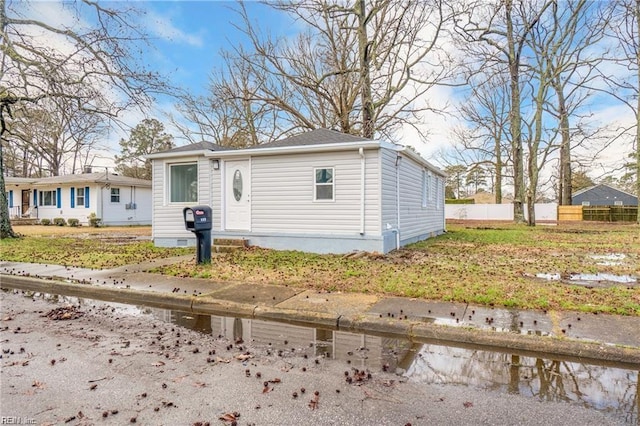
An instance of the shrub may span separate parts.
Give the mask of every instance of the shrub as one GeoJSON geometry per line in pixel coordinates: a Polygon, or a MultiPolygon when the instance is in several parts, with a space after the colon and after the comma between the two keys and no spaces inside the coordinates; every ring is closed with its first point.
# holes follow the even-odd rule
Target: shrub
{"type": "Polygon", "coordinates": [[[70,227],[76,227],[80,226],[80,222],[79,219],[73,218],[69,218],[67,222],[70,227]]]}
{"type": "Polygon", "coordinates": [[[40,224],[44,226],[48,226],[51,225],[51,220],[49,219],[41,219],[40,222],[40,224]]]}
{"type": "Polygon", "coordinates": [[[64,218],[57,217],[59,218],[53,218],[53,224],[57,226],[65,226],[66,224],[66,222],[64,218]]]}
{"type": "Polygon", "coordinates": [[[97,217],[98,216],[94,213],[91,213],[88,217],[89,221],[89,225],[92,227],[100,227],[101,225],[101,218],[97,217]]]}

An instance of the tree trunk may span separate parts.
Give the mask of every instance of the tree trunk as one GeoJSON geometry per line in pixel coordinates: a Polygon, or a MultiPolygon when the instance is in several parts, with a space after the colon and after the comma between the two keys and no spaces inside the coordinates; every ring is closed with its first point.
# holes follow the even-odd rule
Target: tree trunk
{"type": "Polygon", "coordinates": [[[359,0],[357,11],[358,17],[358,44],[360,60],[360,77],[361,91],[362,113],[362,136],[366,138],[373,139],[374,135],[373,108],[374,109],[371,90],[370,63],[370,49],[367,32],[367,17],[365,0],[359,0]]]}
{"type": "MultiPolygon", "coordinates": [[[[640,201],[640,96],[636,96],[637,103],[636,108],[636,142],[635,140],[636,148],[636,195],[639,201],[640,201]]],[[[636,39],[636,66],[638,87],[640,87],[640,8],[640,0],[636,0],[635,7],[636,39]]],[[[640,224],[640,202],[638,202],[637,223],[640,224]]]]}
{"type": "Polygon", "coordinates": [[[498,204],[502,204],[502,177],[503,169],[501,148],[500,141],[498,137],[495,142],[495,185],[494,183],[495,203],[498,204]]]}
{"type": "Polygon", "coordinates": [[[512,0],[506,0],[505,3],[508,51],[509,57],[508,61],[509,67],[511,98],[510,121],[510,127],[512,139],[512,148],[514,180],[514,223],[525,223],[523,206],[524,190],[524,179],[523,156],[521,128],[520,98],[519,79],[519,58],[516,51],[512,18],[512,0]]]}
{"type": "MultiPolygon", "coordinates": [[[[0,142],[0,239],[11,238],[16,238],[19,236],[13,231],[10,219],[9,214],[4,175],[3,154],[2,144],[0,142]]],[[[2,118],[0,133],[0,139],[6,130],[4,118],[2,118]]],[[[0,116],[3,112],[5,111],[0,111],[0,116]]],[[[4,106],[0,106],[0,108],[4,108],[4,106]]]]}
{"type": "Polygon", "coordinates": [[[558,98],[558,105],[561,140],[560,155],[559,192],[559,205],[571,205],[572,187],[571,152],[569,121],[564,95],[558,81],[554,81],[553,85],[558,98]]]}

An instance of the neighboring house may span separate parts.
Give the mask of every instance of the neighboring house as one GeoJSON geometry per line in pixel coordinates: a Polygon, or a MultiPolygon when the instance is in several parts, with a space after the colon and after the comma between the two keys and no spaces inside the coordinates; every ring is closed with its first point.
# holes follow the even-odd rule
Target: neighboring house
{"type": "Polygon", "coordinates": [[[297,250],[321,253],[345,253],[357,250],[385,253],[397,248],[444,232],[444,173],[430,164],[412,149],[390,143],[362,138],[324,129],[320,129],[255,147],[234,150],[203,142],[149,155],[153,162],[153,239],[157,246],[182,246],[195,244],[195,235],[185,230],[183,222],[183,207],[208,204],[213,210],[213,237],[218,238],[247,239],[248,244],[268,248],[297,250]]]}
{"type": "Polygon", "coordinates": [[[595,206],[638,206],[638,198],[634,195],[605,184],[599,184],[581,190],[573,194],[572,199],[572,205],[595,206]]]}
{"type": "Polygon", "coordinates": [[[27,178],[5,177],[5,182],[10,218],[27,218],[46,219],[63,218],[67,220],[73,218],[85,225],[89,223],[88,216],[93,213],[102,220],[102,224],[107,226],[128,225],[151,225],[151,181],[105,173],[90,173],[40,178],[27,178]]]}

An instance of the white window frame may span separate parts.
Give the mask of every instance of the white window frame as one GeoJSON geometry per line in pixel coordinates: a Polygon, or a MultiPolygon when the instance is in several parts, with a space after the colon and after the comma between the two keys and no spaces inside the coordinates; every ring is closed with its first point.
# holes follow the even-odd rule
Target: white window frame
{"type": "Polygon", "coordinates": [[[335,167],[313,167],[313,201],[321,203],[331,202],[335,202],[336,195],[335,190],[335,183],[336,179],[335,174],[335,167]],[[326,183],[324,182],[317,182],[316,178],[318,170],[331,170],[331,182],[326,183]],[[325,187],[331,187],[331,199],[318,198],[318,186],[325,187]]]}
{"type": "Polygon", "coordinates": [[[581,205],[584,206],[589,207],[591,205],[590,201],[582,201],[581,205]]]}
{"type": "Polygon", "coordinates": [[[180,205],[189,204],[189,205],[198,203],[199,193],[199,186],[198,179],[199,165],[197,161],[190,161],[192,162],[171,163],[167,165],[166,194],[167,199],[169,204],[178,204],[180,205]],[[173,174],[172,172],[174,167],[179,167],[182,166],[196,166],[195,187],[195,200],[188,199],[186,200],[173,201],[172,196],[172,180],[173,174]]]}
{"type": "Polygon", "coordinates": [[[615,200],[614,202],[614,206],[623,206],[624,204],[625,203],[621,200],[615,200]]]}
{"type": "Polygon", "coordinates": [[[80,207],[84,208],[85,206],[85,198],[86,196],[85,191],[85,187],[76,187],[75,190],[75,206],[76,208],[80,207]]]}
{"type": "Polygon", "coordinates": [[[112,187],[110,190],[110,203],[115,204],[119,204],[121,201],[121,195],[120,188],[116,188],[112,187]],[[114,197],[117,197],[117,201],[114,201],[114,197]],[[113,193],[115,192],[113,191],[117,191],[117,195],[113,193]]]}
{"type": "Polygon", "coordinates": [[[38,195],[39,199],[38,200],[38,205],[44,207],[57,207],[57,190],[47,190],[45,191],[39,191],[38,195]],[[50,199],[50,203],[46,204],[44,203],[45,199],[45,194],[49,194],[50,199]]]}

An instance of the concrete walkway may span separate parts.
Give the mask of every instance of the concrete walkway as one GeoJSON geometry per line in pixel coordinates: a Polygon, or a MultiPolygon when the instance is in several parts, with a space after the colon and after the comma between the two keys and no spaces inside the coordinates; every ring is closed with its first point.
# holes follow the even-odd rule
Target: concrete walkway
{"type": "Polygon", "coordinates": [[[202,279],[172,277],[145,272],[156,266],[194,258],[185,256],[107,270],[98,270],[50,265],[0,261],[0,284],[2,288],[17,289],[162,308],[200,314],[239,317],[284,322],[298,325],[401,338],[420,343],[439,343],[460,346],[472,345],[500,351],[535,352],[570,360],[621,364],[634,369],[640,368],[640,317],[630,317],[557,311],[529,311],[482,307],[461,303],[449,303],[359,294],[320,292],[285,286],[218,282],[202,279]]]}

